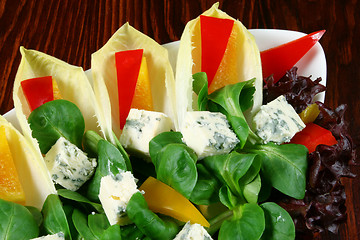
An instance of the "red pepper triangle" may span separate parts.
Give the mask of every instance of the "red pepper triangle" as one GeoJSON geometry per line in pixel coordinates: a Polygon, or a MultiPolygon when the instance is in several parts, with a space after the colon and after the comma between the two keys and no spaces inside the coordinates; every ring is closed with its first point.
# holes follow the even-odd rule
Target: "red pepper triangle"
{"type": "Polygon", "coordinates": [[[137,81],[142,59],[143,53],[143,49],[137,49],[135,50],[121,51],[115,53],[115,57],[117,76],[118,89],[119,103],[119,108],[120,128],[122,129],[126,122],[127,117],[131,107],[132,101],[135,91],[137,81]]]}
{"type": "Polygon", "coordinates": [[[46,77],[42,77],[34,78],[22,81],[21,84],[22,89],[27,101],[29,106],[31,110],[32,111],[43,104],[50,101],[54,100],[52,78],[51,76],[44,76],[46,77]]]}
{"type": "Polygon", "coordinates": [[[290,70],[320,39],[325,32],[325,30],[321,30],[307,35],[298,39],[267,50],[261,52],[262,70],[264,79],[268,77],[273,74],[274,81],[275,83],[286,74],[286,71],[290,70]]]}
{"type": "Polygon", "coordinates": [[[223,19],[212,17],[200,15],[201,35],[201,47],[202,51],[201,64],[201,71],[206,72],[208,80],[208,87],[211,84],[218,69],[225,52],[232,29],[234,24],[234,20],[228,19],[223,19]]]}
{"type": "Polygon", "coordinates": [[[309,152],[310,153],[311,153],[316,150],[316,147],[321,144],[325,144],[326,145],[331,146],[337,143],[337,141],[330,130],[328,130],[316,124],[312,123],[308,123],[304,129],[296,134],[291,140],[290,143],[301,144],[308,148],[309,152]]]}

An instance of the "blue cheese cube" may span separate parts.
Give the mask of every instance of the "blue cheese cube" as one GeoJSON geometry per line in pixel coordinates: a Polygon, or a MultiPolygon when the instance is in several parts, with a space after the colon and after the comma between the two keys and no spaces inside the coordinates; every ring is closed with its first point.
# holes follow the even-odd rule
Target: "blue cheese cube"
{"type": "Polygon", "coordinates": [[[92,158],[88,158],[86,154],[83,151],[63,137],[60,137],[57,141],[48,152],[45,157],[45,162],[50,174],[53,181],[67,189],[74,191],[77,191],[86,181],[90,179],[94,172],[97,165],[96,159],[92,158]]]}
{"type": "Polygon", "coordinates": [[[121,219],[126,216],[126,208],[129,201],[133,194],[139,191],[136,184],[137,181],[134,177],[130,171],[126,171],[116,175],[117,176],[109,175],[105,176],[101,178],[99,196],[99,198],[110,224],[112,225],[116,224],[120,224],[121,219]]]}
{"type": "Polygon", "coordinates": [[[224,114],[218,112],[198,111],[186,112],[181,131],[183,136],[183,140],[188,146],[194,150],[200,159],[209,156],[221,154],[226,154],[230,152],[239,142],[239,141],[234,132],[230,128],[230,126],[224,114]]]}
{"type": "Polygon", "coordinates": [[[58,233],[49,235],[48,235],[36,238],[30,239],[33,240],[65,240],[65,237],[63,233],[61,232],[58,233]]]}
{"type": "Polygon", "coordinates": [[[294,109],[286,100],[284,96],[279,96],[279,97],[265,105],[261,106],[259,112],[254,116],[253,121],[255,132],[264,142],[265,144],[269,142],[273,142],[277,144],[281,144],[285,142],[289,142],[294,135],[298,132],[302,130],[305,126],[301,119],[294,109]]]}
{"type": "Polygon", "coordinates": [[[158,112],[142,110],[135,109],[131,109],[128,116],[122,133],[120,137],[120,143],[128,150],[147,156],[149,156],[149,141],[157,135],[163,132],[169,131],[173,128],[173,124],[170,118],[166,114],[158,112]]]}
{"type": "Polygon", "coordinates": [[[187,222],[184,226],[182,230],[178,233],[174,239],[175,240],[212,240],[212,239],[208,232],[199,224],[190,224],[190,222],[187,222]]]}

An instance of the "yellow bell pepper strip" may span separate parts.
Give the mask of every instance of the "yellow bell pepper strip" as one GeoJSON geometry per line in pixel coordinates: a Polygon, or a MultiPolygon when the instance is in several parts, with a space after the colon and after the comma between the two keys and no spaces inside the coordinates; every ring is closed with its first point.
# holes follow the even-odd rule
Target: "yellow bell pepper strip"
{"type": "Polygon", "coordinates": [[[147,62],[146,57],[142,57],[140,68],[136,85],[133,100],[132,98],[131,108],[141,109],[145,110],[152,111],[154,110],[152,96],[151,85],[148,70],[147,62]]]}
{"type": "Polygon", "coordinates": [[[156,179],[150,176],[138,189],[145,192],[144,197],[149,207],[152,211],[156,213],[160,213],[174,218],[183,222],[190,221],[193,225],[193,223],[197,223],[205,227],[209,227],[210,224],[194,205],[187,199],[175,190],[167,185],[156,179]]]}
{"type": "Polygon", "coordinates": [[[10,149],[7,139],[6,134],[6,130],[4,126],[1,126],[0,129],[0,198],[5,200],[23,204],[25,203],[25,194],[20,182],[13,158],[10,149]]]}
{"type": "Polygon", "coordinates": [[[290,70],[310,49],[318,42],[325,32],[325,30],[320,30],[290,42],[281,45],[261,52],[261,58],[263,75],[264,79],[268,77],[273,73],[274,83],[275,83],[282,77],[285,75],[286,71],[290,70]]]}
{"type": "Polygon", "coordinates": [[[315,120],[318,116],[320,112],[318,105],[315,103],[308,106],[307,107],[307,108],[302,111],[299,115],[302,121],[306,124],[312,122],[316,121],[315,120]]]}
{"type": "Polygon", "coordinates": [[[53,93],[54,100],[61,99],[63,99],[59,88],[57,83],[54,78],[53,80],[52,78],[53,93]]]}
{"type": "Polygon", "coordinates": [[[301,144],[308,148],[309,152],[310,153],[311,153],[315,150],[318,145],[322,144],[326,145],[331,146],[337,143],[337,141],[330,131],[316,124],[312,123],[308,123],[304,129],[296,134],[291,140],[290,143],[301,144]]]}

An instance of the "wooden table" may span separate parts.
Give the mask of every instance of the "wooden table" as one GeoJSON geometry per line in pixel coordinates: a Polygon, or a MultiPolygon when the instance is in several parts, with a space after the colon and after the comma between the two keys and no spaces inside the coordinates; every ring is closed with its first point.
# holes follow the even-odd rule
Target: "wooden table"
{"type": "MultiPolygon", "coordinates": [[[[13,82],[20,60],[19,46],[23,46],[41,51],[75,65],[81,66],[85,69],[90,68],[90,55],[103,45],[118,28],[127,21],[133,26],[162,44],[179,39],[185,26],[186,22],[196,17],[211,6],[216,0],[173,0],[99,0],[95,1],[67,0],[0,0],[0,115],[13,108],[12,93],[13,82]]],[[[272,28],[296,30],[308,33],[323,29],[328,30],[321,40],[327,58],[328,70],[326,104],[332,108],[345,102],[348,106],[346,117],[349,122],[349,128],[355,143],[360,145],[360,48],[358,44],[360,37],[360,2],[356,0],[272,0],[252,0],[220,1],[220,8],[235,18],[239,19],[248,28],[272,28]]],[[[360,239],[360,179],[343,180],[346,187],[348,216],[346,223],[341,226],[339,237],[325,232],[315,239],[360,239]]],[[[360,175],[359,166],[355,171],[360,175]]]]}

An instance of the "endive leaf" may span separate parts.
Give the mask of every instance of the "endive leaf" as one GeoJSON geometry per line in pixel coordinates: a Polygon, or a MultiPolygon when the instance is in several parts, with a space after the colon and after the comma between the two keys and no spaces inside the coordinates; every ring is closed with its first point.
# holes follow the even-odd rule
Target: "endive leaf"
{"type": "Polygon", "coordinates": [[[175,85],[173,73],[168,57],[168,53],[166,49],[147,36],[137,30],[126,23],[119,29],[113,35],[103,47],[96,52],[92,54],[91,66],[94,83],[94,89],[97,101],[98,101],[106,118],[106,123],[107,133],[113,130],[118,137],[120,135],[119,112],[118,95],[117,78],[115,60],[115,53],[120,51],[140,49],[143,49],[143,56],[146,57],[153,99],[154,111],[163,112],[173,119],[175,119],[175,113],[173,110],[175,106],[175,85]]]}
{"type": "MultiPolygon", "coordinates": [[[[225,19],[230,19],[234,20],[234,24],[227,48],[220,66],[228,64],[234,73],[230,73],[237,77],[231,79],[231,83],[242,82],[255,78],[254,86],[256,90],[254,96],[254,104],[247,116],[248,120],[251,118],[252,114],[256,112],[262,103],[262,74],[260,54],[254,38],[240,21],[233,19],[224,12],[218,9],[219,3],[215,3],[209,10],[205,11],[202,15],[225,19]],[[229,50],[228,48],[230,44],[234,47],[229,50]],[[237,61],[232,61],[234,56],[237,61]]],[[[180,45],[177,59],[176,72],[176,107],[179,125],[187,111],[192,111],[193,102],[194,98],[192,90],[192,75],[201,71],[201,35],[200,16],[195,19],[188,22],[181,37],[180,45]]],[[[209,90],[215,91],[209,85],[209,90]]]]}
{"type": "Polygon", "coordinates": [[[85,121],[85,130],[91,130],[100,131],[99,124],[102,126],[102,117],[98,109],[93,90],[82,68],[75,66],[69,64],[56,58],[34,50],[28,50],[23,47],[19,47],[22,57],[16,76],[14,84],[13,95],[14,104],[17,118],[22,129],[24,136],[37,148],[37,142],[32,136],[31,131],[27,119],[30,113],[30,109],[27,102],[21,87],[21,82],[28,79],[38,77],[51,76],[56,82],[60,91],[62,98],[76,104],[83,116],[85,121]]]}
{"type": "Polygon", "coordinates": [[[41,209],[46,198],[50,194],[56,194],[56,191],[41,155],[40,151],[36,151],[19,131],[14,128],[4,117],[0,115],[0,125],[5,127],[6,134],[9,145],[17,171],[18,171],[19,179],[24,190],[26,200],[25,205],[29,206],[33,206],[39,209],[41,209]]]}

